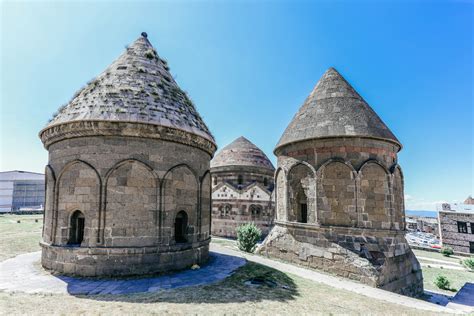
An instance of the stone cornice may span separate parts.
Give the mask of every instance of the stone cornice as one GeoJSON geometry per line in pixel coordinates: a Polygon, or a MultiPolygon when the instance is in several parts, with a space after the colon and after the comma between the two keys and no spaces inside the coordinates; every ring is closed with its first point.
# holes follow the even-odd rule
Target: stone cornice
{"type": "Polygon", "coordinates": [[[321,137],[309,138],[280,144],[276,146],[273,152],[276,157],[280,156],[285,148],[295,144],[306,142],[316,141],[333,140],[356,139],[358,138],[363,139],[367,139],[381,141],[385,142],[390,143],[398,147],[396,153],[400,152],[403,148],[402,144],[398,142],[391,139],[385,138],[368,136],[356,135],[345,135],[341,136],[321,137]]]}
{"type": "Polygon", "coordinates": [[[203,137],[180,129],[157,125],[143,123],[133,122],[101,121],[73,121],[47,127],[39,132],[39,136],[46,149],[51,145],[61,140],[81,137],[102,136],[118,136],[133,137],[157,139],[179,143],[199,148],[209,153],[212,158],[217,148],[215,143],[203,137]]]}
{"type": "Polygon", "coordinates": [[[369,236],[369,237],[378,235],[380,234],[394,237],[396,236],[405,237],[406,231],[402,230],[380,229],[370,228],[354,227],[350,227],[331,225],[320,225],[322,224],[292,222],[286,221],[275,220],[275,224],[284,227],[288,227],[298,229],[303,229],[311,231],[326,232],[330,232],[344,234],[348,234],[356,236],[361,235],[369,236]]]}

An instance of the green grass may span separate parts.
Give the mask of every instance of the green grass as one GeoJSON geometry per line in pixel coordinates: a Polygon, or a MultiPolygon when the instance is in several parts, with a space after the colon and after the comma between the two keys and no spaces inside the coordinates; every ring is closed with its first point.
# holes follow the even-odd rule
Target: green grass
{"type": "Polygon", "coordinates": [[[0,239],[0,261],[13,257],[19,254],[41,250],[40,249],[39,243],[41,239],[42,225],[42,215],[0,215],[0,230],[1,234],[0,239]],[[20,220],[20,224],[16,222],[20,220]],[[35,222],[36,219],[39,222],[35,222]]]}
{"type": "Polygon", "coordinates": [[[433,290],[447,294],[453,295],[467,282],[474,282],[474,272],[470,272],[466,270],[459,270],[445,269],[430,267],[423,267],[424,286],[425,290],[433,290]],[[434,283],[435,280],[438,275],[443,275],[447,277],[451,285],[452,291],[447,291],[439,289],[434,283]]]}
{"type": "Polygon", "coordinates": [[[424,257],[434,259],[447,261],[457,263],[459,263],[460,260],[465,258],[466,257],[454,256],[447,257],[438,252],[425,251],[423,250],[413,249],[414,254],[418,257],[424,257]]]}

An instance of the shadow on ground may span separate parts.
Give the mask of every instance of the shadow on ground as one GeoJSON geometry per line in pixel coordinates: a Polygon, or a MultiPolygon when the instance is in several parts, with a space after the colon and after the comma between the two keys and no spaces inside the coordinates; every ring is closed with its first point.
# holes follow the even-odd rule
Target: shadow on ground
{"type": "Polygon", "coordinates": [[[286,301],[294,299],[298,294],[297,286],[291,277],[275,269],[252,262],[247,262],[242,258],[222,254],[212,253],[209,264],[198,270],[188,270],[166,275],[145,278],[109,280],[96,280],[66,277],[58,277],[68,284],[68,293],[82,299],[101,301],[114,301],[136,303],[153,303],[157,302],[180,303],[229,303],[256,302],[264,300],[286,301]]]}
{"type": "Polygon", "coordinates": [[[451,296],[426,290],[425,291],[425,300],[442,306],[446,306],[450,303],[456,304],[468,307],[474,307],[474,283],[467,282],[454,296],[451,296]]]}

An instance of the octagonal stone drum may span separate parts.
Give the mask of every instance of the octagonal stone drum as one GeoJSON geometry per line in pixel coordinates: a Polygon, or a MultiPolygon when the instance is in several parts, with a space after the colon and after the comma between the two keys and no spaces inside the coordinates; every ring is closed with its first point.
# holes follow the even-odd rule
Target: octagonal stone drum
{"type": "Polygon", "coordinates": [[[64,274],[83,276],[109,276],[146,274],[179,269],[207,262],[209,249],[211,202],[210,161],[216,149],[215,141],[190,100],[169,74],[166,62],[159,57],[144,33],[111,65],[77,94],[40,133],[40,137],[49,153],[49,162],[46,168],[46,197],[42,246],[42,264],[45,268],[64,274]]]}

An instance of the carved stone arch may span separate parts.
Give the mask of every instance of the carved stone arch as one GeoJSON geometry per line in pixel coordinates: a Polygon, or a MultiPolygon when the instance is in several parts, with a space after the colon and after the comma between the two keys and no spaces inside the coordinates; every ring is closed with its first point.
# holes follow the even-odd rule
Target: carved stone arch
{"type": "Polygon", "coordinates": [[[46,165],[45,170],[45,201],[43,217],[43,224],[42,235],[43,241],[48,242],[53,242],[53,237],[52,230],[54,221],[55,211],[55,198],[56,182],[56,178],[55,173],[53,169],[50,165],[46,165]]]}
{"type": "Polygon", "coordinates": [[[311,170],[313,177],[317,176],[316,175],[316,171],[314,167],[312,165],[305,161],[296,161],[288,168],[287,175],[288,175],[291,173],[292,169],[298,167],[299,165],[303,165],[307,167],[311,170]]]}
{"type": "Polygon", "coordinates": [[[287,198],[286,217],[288,221],[307,223],[317,223],[316,204],[316,181],[314,168],[306,162],[301,162],[293,165],[289,170],[287,176],[287,192],[286,190],[287,198]]]}
{"type": "Polygon", "coordinates": [[[210,237],[211,233],[212,203],[212,196],[211,198],[212,190],[211,185],[212,187],[211,179],[210,170],[206,170],[200,178],[200,191],[199,212],[198,216],[199,224],[198,222],[199,235],[199,239],[205,240],[210,237]]]}
{"type": "Polygon", "coordinates": [[[357,172],[353,165],[352,165],[350,161],[347,161],[341,158],[339,158],[335,157],[337,158],[332,158],[328,159],[320,165],[316,172],[317,176],[318,177],[319,177],[321,173],[327,165],[328,165],[335,162],[341,163],[345,165],[350,168],[352,172],[356,173],[357,172]]]}
{"type": "Polygon", "coordinates": [[[357,207],[359,215],[359,225],[366,228],[385,229],[390,229],[392,225],[390,183],[390,174],[385,166],[377,160],[369,160],[363,164],[359,170],[358,192],[357,207]]]}
{"type": "Polygon", "coordinates": [[[157,223],[159,208],[159,178],[152,168],[145,163],[136,159],[127,159],[117,163],[106,173],[104,194],[105,198],[103,217],[103,229],[102,231],[103,241],[106,246],[128,247],[133,246],[153,246],[158,243],[159,229],[156,224],[157,223]]]}
{"type": "Polygon", "coordinates": [[[400,166],[397,164],[390,169],[392,176],[391,186],[392,202],[393,202],[392,207],[393,211],[392,216],[392,229],[399,230],[406,230],[405,215],[404,190],[404,179],[402,170],[400,166]]]}
{"type": "Polygon", "coordinates": [[[356,227],[358,223],[357,205],[356,198],[356,173],[354,168],[349,164],[342,160],[336,159],[330,159],[321,166],[318,170],[317,184],[318,186],[318,197],[317,202],[319,214],[319,220],[322,225],[344,226],[349,227],[356,227]]]}
{"type": "Polygon", "coordinates": [[[66,244],[68,240],[69,224],[69,211],[74,209],[82,212],[87,219],[87,224],[84,230],[83,246],[93,246],[97,244],[97,240],[99,229],[99,218],[101,211],[101,204],[102,196],[101,192],[102,184],[102,179],[96,169],[90,164],[82,160],[73,160],[65,165],[58,176],[55,187],[55,196],[53,236],[52,242],[58,244],[62,245],[66,244]]]}
{"type": "Polygon", "coordinates": [[[390,173],[390,172],[384,164],[378,160],[374,159],[370,159],[368,160],[367,160],[362,164],[358,170],[359,175],[360,174],[364,168],[371,164],[376,164],[380,166],[388,176],[390,173]]]}
{"type": "Polygon", "coordinates": [[[276,211],[275,216],[278,221],[287,221],[287,215],[286,217],[287,207],[287,182],[286,184],[287,174],[283,168],[279,167],[275,173],[275,186],[274,190],[276,211]]]}
{"type": "Polygon", "coordinates": [[[147,164],[147,163],[135,158],[126,158],[128,159],[124,159],[118,162],[106,172],[106,174],[104,178],[106,183],[110,175],[113,171],[117,169],[121,166],[129,162],[135,162],[140,164],[147,169],[153,174],[156,179],[160,180],[157,174],[153,168],[147,164]]]}
{"type": "Polygon", "coordinates": [[[178,164],[167,171],[163,179],[162,192],[162,218],[163,226],[161,236],[163,243],[174,243],[174,220],[177,213],[183,210],[188,214],[188,221],[187,242],[194,242],[198,240],[198,221],[199,199],[199,188],[200,182],[196,173],[191,167],[186,164],[178,164]]]}

